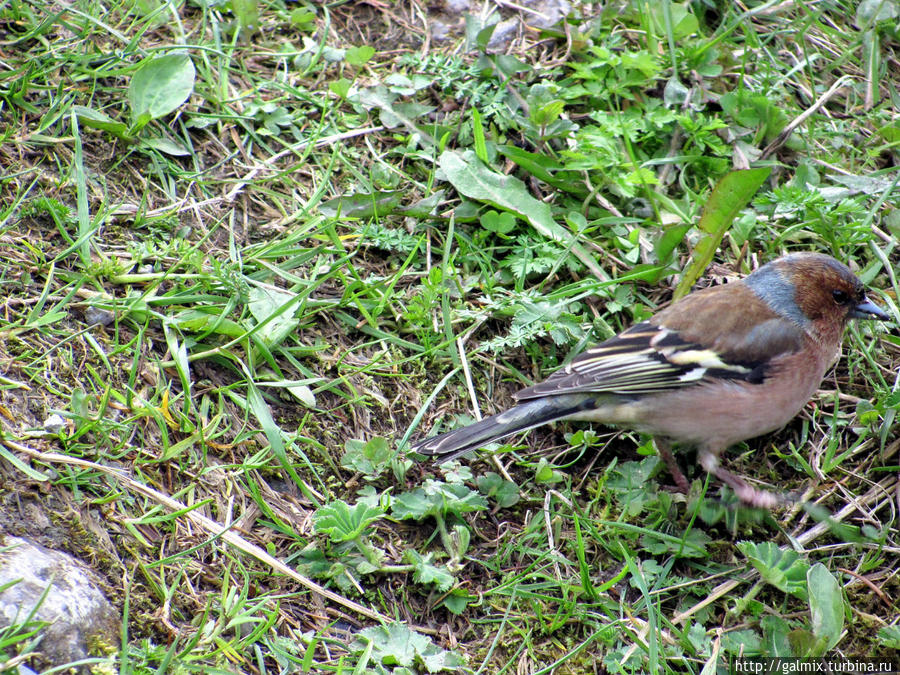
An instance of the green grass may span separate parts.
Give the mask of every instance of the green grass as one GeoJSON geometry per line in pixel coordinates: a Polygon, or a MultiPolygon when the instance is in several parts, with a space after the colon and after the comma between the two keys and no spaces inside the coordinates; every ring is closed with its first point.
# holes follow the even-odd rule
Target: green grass
{"type": "MultiPolygon", "coordinates": [[[[900,342],[894,324],[851,327],[841,360],[811,404],[786,429],[729,451],[729,466],[777,490],[803,494],[821,507],[760,513],[737,507],[732,496],[680,455],[694,482],[689,497],[672,493],[649,439],[599,426],[565,425],[539,429],[459,465],[416,463],[401,452],[407,440],[504,409],[516,389],[543,377],[586,347],[650,315],[681,289],[739,275],[790,250],[817,250],[852,263],[876,300],[897,320],[898,155],[896,33],[895,2],[763,4],[742,13],[735,3],[575,5],[566,31],[528,31],[503,54],[487,54],[485,25],[473,17],[444,43],[427,40],[422,21],[436,9],[423,3],[76,2],[53,9],[32,0],[0,4],[0,279],[2,508],[25,501],[53,515],[55,534],[101,575],[124,620],[122,650],[95,654],[97,668],[126,673],[608,672],[724,672],[730,657],[745,655],[895,656],[900,646],[897,503],[900,342]],[[761,169],[759,190],[738,175],[747,198],[716,203],[714,189],[737,165],[761,169]],[[43,431],[53,412],[67,422],[60,434],[43,431]]],[[[0,658],[46,669],[24,623],[2,632],[0,658]]],[[[11,533],[45,537],[12,513],[3,517],[11,533]]]]}

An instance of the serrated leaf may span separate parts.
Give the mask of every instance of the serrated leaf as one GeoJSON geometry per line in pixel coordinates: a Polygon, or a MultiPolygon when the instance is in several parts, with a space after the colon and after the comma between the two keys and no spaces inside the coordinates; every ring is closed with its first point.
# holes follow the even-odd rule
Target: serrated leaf
{"type": "Polygon", "coordinates": [[[326,577],[331,569],[333,563],[326,557],[324,552],[316,548],[314,544],[309,544],[300,553],[295,562],[298,571],[308,576],[319,578],[326,577]]]}
{"type": "Polygon", "coordinates": [[[413,631],[402,623],[393,623],[388,625],[371,627],[360,631],[357,638],[351,643],[350,648],[354,653],[370,650],[370,659],[380,666],[399,666],[410,669],[423,668],[429,673],[433,673],[465,667],[465,660],[456,653],[444,650],[433,644],[429,638],[413,631]]]}
{"type": "Polygon", "coordinates": [[[387,469],[394,454],[387,440],[382,437],[374,437],[366,442],[356,439],[348,439],[345,443],[345,452],[341,459],[341,466],[362,473],[369,479],[375,479],[387,469]]]}
{"type": "Polygon", "coordinates": [[[441,604],[446,607],[449,611],[455,615],[460,615],[465,610],[469,603],[478,599],[461,589],[454,589],[444,598],[441,604]]]}
{"type": "Polygon", "coordinates": [[[487,502],[483,497],[461,484],[445,483],[431,479],[425,481],[424,486],[411,491],[405,492],[395,497],[391,507],[392,514],[399,519],[408,519],[421,520],[430,516],[436,516],[443,517],[451,513],[460,514],[487,509],[487,502]]]}
{"type": "Polygon", "coordinates": [[[354,541],[361,537],[369,526],[385,515],[380,508],[372,506],[364,502],[358,502],[352,507],[341,499],[321,507],[314,512],[313,517],[314,528],[317,533],[329,535],[332,542],[354,541]]]}
{"type": "Polygon", "coordinates": [[[798,553],[791,549],[782,549],[772,542],[765,542],[759,543],[744,541],[737,544],[738,549],[743,553],[757,570],[765,581],[785,592],[805,600],[808,598],[807,581],[808,563],[800,558],[798,553]]]}
{"type": "Polygon", "coordinates": [[[408,564],[414,565],[414,579],[417,583],[434,585],[439,591],[444,592],[448,590],[453,586],[455,579],[446,566],[437,566],[432,563],[433,553],[430,553],[425,556],[420,555],[417,551],[409,549],[404,554],[404,558],[408,564]]]}

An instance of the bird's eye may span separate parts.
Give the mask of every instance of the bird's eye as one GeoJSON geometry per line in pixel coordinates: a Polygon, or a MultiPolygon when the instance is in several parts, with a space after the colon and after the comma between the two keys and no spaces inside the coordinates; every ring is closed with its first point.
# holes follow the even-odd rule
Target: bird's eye
{"type": "Polygon", "coordinates": [[[850,297],[848,293],[844,290],[836,289],[838,290],[833,290],[832,295],[836,303],[841,305],[849,303],[850,297]]]}

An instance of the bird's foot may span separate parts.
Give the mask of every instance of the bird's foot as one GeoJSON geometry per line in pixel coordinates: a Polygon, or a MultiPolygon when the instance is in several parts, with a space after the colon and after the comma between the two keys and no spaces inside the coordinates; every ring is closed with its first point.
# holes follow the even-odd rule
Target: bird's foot
{"type": "Polygon", "coordinates": [[[671,446],[667,443],[656,439],[656,445],[659,455],[663,460],[667,467],[676,485],[678,491],[686,495],[689,493],[690,487],[688,481],[678,465],[671,450],[671,446]]]}
{"type": "Polygon", "coordinates": [[[777,493],[756,488],[747,483],[742,477],[734,475],[719,464],[718,459],[713,453],[703,452],[699,455],[701,463],[705,469],[731,488],[740,501],[751,507],[770,510],[776,507],[794,501],[791,497],[783,493],[777,493]]]}

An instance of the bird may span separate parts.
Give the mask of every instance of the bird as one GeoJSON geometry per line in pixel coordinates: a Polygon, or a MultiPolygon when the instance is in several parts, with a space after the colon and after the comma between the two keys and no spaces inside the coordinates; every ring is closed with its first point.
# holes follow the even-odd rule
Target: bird
{"type": "Polygon", "coordinates": [[[693,446],[703,469],[731,488],[740,502],[752,507],[771,509],[784,501],[782,495],[756,488],[721,465],[720,457],[729,446],[783,428],[814,395],[825,375],[839,356],[844,328],[850,319],[889,320],[888,313],[867,298],[863,284],[844,263],[819,252],[794,252],[771,261],[740,280],[696,290],[643,321],[585,351],[544,380],[514,393],[517,404],[505,411],[460,428],[415,442],[410,449],[418,455],[435,456],[442,463],[512,434],[560,420],[590,421],[627,428],[653,436],[659,453],[681,492],[688,493],[689,484],[671,452],[674,446],[693,446]]]}

